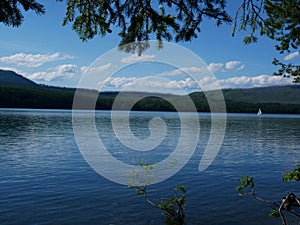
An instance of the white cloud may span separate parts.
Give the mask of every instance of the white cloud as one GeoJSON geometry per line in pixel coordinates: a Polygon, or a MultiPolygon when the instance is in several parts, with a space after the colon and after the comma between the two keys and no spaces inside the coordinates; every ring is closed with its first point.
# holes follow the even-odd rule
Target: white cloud
{"type": "Polygon", "coordinates": [[[183,89],[198,89],[199,87],[199,83],[191,78],[187,77],[189,78],[187,78],[183,80],[177,81],[177,84],[183,89]]]}
{"type": "Polygon", "coordinates": [[[26,77],[33,80],[41,81],[45,81],[49,82],[55,79],[63,79],[73,78],[76,74],[76,70],[75,70],[77,66],[73,64],[64,64],[58,66],[53,69],[48,71],[36,72],[32,74],[25,74],[26,77]]]}
{"type": "Polygon", "coordinates": [[[226,62],[225,65],[225,69],[227,70],[231,70],[236,69],[237,66],[241,64],[241,62],[237,61],[228,61],[230,62],[226,62]]]}
{"type": "Polygon", "coordinates": [[[246,65],[245,64],[241,64],[241,62],[239,61],[233,60],[235,61],[229,61],[224,64],[222,63],[210,63],[207,68],[212,72],[225,72],[234,71],[232,70],[237,71],[244,69],[246,65]]]}
{"type": "Polygon", "coordinates": [[[83,74],[88,71],[89,67],[85,66],[82,66],[80,69],[81,73],[83,74]]]}
{"type": "Polygon", "coordinates": [[[206,68],[194,67],[185,67],[181,68],[172,70],[157,74],[155,76],[161,77],[176,76],[182,75],[186,75],[207,74],[208,70],[206,68]]]}
{"type": "Polygon", "coordinates": [[[118,78],[111,79],[110,84],[111,85],[117,87],[129,86],[127,85],[135,81],[136,79],[136,77],[131,77],[127,78],[123,77],[116,77],[118,78]]]}
{"type": "Polygon", "coordinates": [[[98,85],[102,87],[103,86],[111,87],[116,88],[124,88],[124,87],[129,85],[137,79],[136,77],[116,77],[114,78],[110,77],[102,81],[98,82],[98,85]]]}
{"type": "Polygon", "coordinates": [[[108,90],[120,91],[126,89],[126,91],[134,91],[149,92],[164,93],[168,93],[187,94],[191,90],[195,90],[199,87],[198,83],[194,80],[190,78],[186,78],[181,80],[172,80],[164,78],[151,76],[151,77],[138,78],[136,77],[122,77],[108,78],[105,80],[98,83],[98,85],[102,87],[102,90],[108,90]]]}
{"type": "Polygon", "coordinates": [[[219,71],[223,68],[224,64],[222,63],[211,63],[208,65],[208,69],[212,72],[216,72],[219,71]]]}
{"type": "MultiPolygon", "coordinates": [[[[252,77],[244,76],[233,77],[217,80],[211,76],[205,76],[197,81],[194,80],[190,77],[185,77],[181,79],[170,79],[159,77],[155,78],[151,77],[140,78],[132,76],[130,77],[110,77],[105,80],[98,83],[101,87],[104,86],[103,90],[114,90],[116,91],[128,88],[133,91],[140,91],[155,92],[168,93],[183,94],[182,89],[188,92],[199,91],[204,91],[222,88],[222,89],[235,88],[243,88],[262,87],[278,85],[287,85],[292,84],[293,78],[285,78],[280,76],[266,75],[260,75],[252,77]]],[[[48,70],[49,71],[37,72],[30,74],[13,68],[5,67],[1,67],[0,69],[14,71],[32,80],[49,82],[56,79],[64,79],[73,78],[77,74],[75,70],[77,66],[72,64],[64,64],[48,70]]],[[[109,68],[112,64],[107,64],[98,68],[97,71],[104,71],[109,68]]],[[[196,72],[198,70],[194,68],[189,70],[196,72]]],[[[179,71],[180,70],[175,70],[174,74],[179,71]]]]}
{"type": "Polygon", "coordinates": [[[176,69],[174,70],[168,71],[154,75],[157,76],[161,77],[176,76],[185,74],[183,72],[183,71],[180,70],[180,69],[176,69]]]}
{"type": "Polygon", "coordinates": [[[233,89],[240,88],[244,88],[263,87],[272,86],[287,85],[292,84],[293,79],[291,78],[286,78],[279,76],[261,75],[257,75],[259,76],[251,77],[245,76],[233,77],[225,79],[217,80],[210,76],[207,76],[202,78],[198,81],[199,87],[203,91],[213,90],[220,89],[227,89],[231,88],[233,89]]]}
{"type": "Polygon", "coordinates": [[[234,69],[237,71],[242,70],[244,69],[246,65],[244,64],[240,65],[238,68],[234,69]]]}
{"type": "Polygon", "coordinates": [[[51,62],[61,60],[74,58],[72,57],[67,55],[63,56],[58,52],[57,52],[53,54],[30,54],[20,53],[13,55],[8,56],[0,57],[0,61],[6,63],[14,64],[18,66],[23,66],[33,68],[39,67],[44,64],[48,62],[51,62]]]}
{"type": "Polygon", "coordinates": [[[133,63],[138,62],[151,60],[155,58],[155,55],[143,54],[140,56],[137,54],[132,54],[131,56],[125,57],[121,59],[121,62],[124,63],[133,63]]]}
{"type": "Polygon", "coordinates": [[[205,76],[207,77],[204,77],[199,80],[198,79],[199,89],[201,89],[201,91],[206,91],[219,89],[221,88],[218,81],[213,77],[209,76],[205,76]]]}
{"type": "Polygon", "coordinates": [[[112,64],[111,63],[107,63],[107,64],[101,66],[97,66],[89,67],[84,66],[80,68],[81,73],[83,74],[87,72],[100,73],[101,73],[107,70],[112,67],[112,64]]]}
{"type": "Polygon", "coordinates": [[[127,90],[138,91],[142,91],[160,93],[164,93],[183,94],[187,94],[192,90],[194,90],[198,88],[198,83],[192,79],[190,78],[186,78],[182,80],[171,80],[163,78],[145,77],[146,78],[137,79],[132,81],[124,86],[127,90]]]}
{"type": "Polygon", "coordinates": [[[287,85],[292,83],[292,79],[279,76],[262,75],[258,75],[260,76],[250,77],[246,76],[234,77],[226,79],[220,80],[219,81],[220,86],[224,89],[229,88],[242,88],[263,87],[270,86],[283,85],[287,85]]]}
{"type": "Polygon", "coordinates": [[[297,57],[298,55],[299,57],[300,52],[298,51],[296,52],[290,53],[290,54],[284,57],[285,62],[286,61],[291,60],[297,57]]]}
{"type": "Polygon", "coordinates": [[[244,76],[234,77],[218,80],[211,76],[206,76],[197,81],[196,81],[189,77],[182,79],[175,80],[158,77],[146,77],[142,78],[132,77],[121,77],[109,78],[102,82],[98,84],[106,87],[101,90],[111,90],[120,91],[126,87],[126,90],[135,91],[156,92],[165,93],[184,94],[196,91],[204,91],[220,89],[237,88],[245,88],[262,87],[280,85],[287,85],[292,83],[292,78],[286,78],[278,76],[262,75],[257,76],[253,77],[244,76]]]}
{"type": "Polygon", "coordinates": [[[212,72],[224,72],[233,71],[231,70],[237,71],[241,70],[245,68],[245,64],[241,64],[241,62],[237,61],[229,61],[224,64],[222,63],[210,63],[206,68],[204,67],[185,67],[172,70],[157,74],[154,76],[164,77],[188,75],[198,75],[205,76],[210,75],[209,71],[212,72]]]}

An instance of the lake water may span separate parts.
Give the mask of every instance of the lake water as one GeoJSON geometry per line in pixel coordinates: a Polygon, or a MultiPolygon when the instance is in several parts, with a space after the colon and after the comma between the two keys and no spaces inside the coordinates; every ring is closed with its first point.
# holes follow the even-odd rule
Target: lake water
{"type": "MultiPolygon", "coordinates": [[[[54,110],[21,110],[1,109],[0,117],[0,224],[98,224],[102,225],[145,224],[163,224],[160,211],[148,205],[142,196],[136,196],[134,191],[125,185],[116,184],[102,177],[91,168],[83,158],[76,144],[72,127],[72,111],[54,110]]],[[[149,187],[150,196],[155,200],[161,197],[169,197],[172,193],[172,189],[177,185],[185,184],[187,191],[186,204],[187,202],[186,215],[187,224],[233,225],[280,224],[280,220],[267,217],[271,206],[250,198],[239,198],[234,188],[240,183],[235,180],[243,175],[255,176],[256,190],[260,196],[273,200],[279,200],[290,191],[300,195],[298,182],[282,183],[282,171],[293,169],[295,164],[300,163],[300,115],[265,115],[261,116],[246,114],[228,114],[226,132],[223,144],[213,163],[203,172],[199,172],[198,167],[209,136],[210,126],[210,114],[199,113],[199,117],[201,129],[199,142],[195,152],[187,164],[174,176],[162,182],[149,187]]],[[[160,117],[164,119],[168,128],[166,138],[150,157],[135,153],[118,142],[111,125],[110,112],[96,112],[96,122],[99,135],[113,156],[127,163],[136,163],[140,160],[151,163],[162,160],[170,154],[180,134],[180,125],[177,113],[149,112],[132,112],[130,116],[131,131],[139,138],[143,139],[149,135],[148,122],[153,117],[160,117]]]]}

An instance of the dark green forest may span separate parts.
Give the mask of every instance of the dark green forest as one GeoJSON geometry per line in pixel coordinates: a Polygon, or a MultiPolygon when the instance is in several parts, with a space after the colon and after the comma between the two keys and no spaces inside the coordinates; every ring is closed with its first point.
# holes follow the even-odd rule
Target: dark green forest
{"type": "MultiPolygon", "coordinates": [[[[74,96],[76,88],[66,88],[40,85],[12,71],[8,71],[0,70],[0,108],[26,108],[49,109],[72,109],[74,96]]],[[[229,89],[223,90],[227,112],[232,113],[256,113],[260,107],[263,113],[279,113],[300,114],[300,85],[295,84],[287,86],[278,86],[244,89],[229,89]]],[[[120,98],[121,104],[115,109],[120,110],[128,110],[128,102],[133,99],[139,99],[131,110],[140,111],[175,111],[175,107],[169,102],[174,102],[178,105],[182,106],[182,111],[189,111],[188,107],[185,108],[186,102],[185,96],[166,94],[134,92],[125,92],[120,98]]],[[[95,108],[97,110],[111,110],[115,99],[119,93],[117,92],[109,92],[99,93],[94,90],[81,90],[82,96],[82,102],[91,103],[96,95],[98,96],[95,108]]],[[[195,105],[198,112],[211,112],[205,95],[215,96],[216,92],[212,91],[205,92],[196,92],[189,95],[195,105]]]]}
{"type": "MultiPolygon", "coordinates": [[[[297,100],[300,90],[299,86],[274,87],[249,89],[243,89],[223,90],[227,112],[232,113],[256,113],[259,107],[265,113],[283,113],[300,114],[300,105],[297,100]]],[[[43,86],[28,87],[0,86],[0,108],[27,108],[50,109],[72,109],[73,98],[76,89],[68,88],[63,88],[43,86]]],[[[154,93],[152,97],[141,98],[134,106],[132,110],[141,111],[175,111],[175,109],[166,99],[171,99],[179,104],[185,99],[181,96],[171,95],[162,95],[158,97],[154,93]]],[[[96,110],[111,110],[115,98],[119,92],[105,92],[99,94],[96,106],[96,110]]],[[[204,93],[198,92],[189,95],[195,104],[198,112],[211,112],[204,93]]],[[[126,106],[126,99],[135,96],[139,96],[143,93],[128,92],[121,98],[126,106]]],[[[95,92],[87,90],[85,97],[87,102],[95,92]]],[[[121,105],[117,110],[123,110],[121,105]]]]}

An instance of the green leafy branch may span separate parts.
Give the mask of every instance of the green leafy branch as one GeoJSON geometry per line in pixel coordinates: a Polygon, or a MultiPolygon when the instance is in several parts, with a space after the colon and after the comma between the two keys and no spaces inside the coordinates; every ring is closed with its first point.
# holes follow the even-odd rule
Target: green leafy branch
{"type": "Polygon", "coordinates": [[[145,197],[148,204],[149,204],[154,207],[159,209],[162,210],[163,219],[165,220],[166,225],[184,225],[185,223],[185,208],[186,206],[185,201],[185,197],[186,189],[184,185],[180,186],[176,186],[174,189],[174,194],[172,197],[162,198],[156,203],[151,199],[148,193],[148,187],[146,184],[145,186],[139,187],[134,186],[136,187],[131,186],[130,188],[134,188],[137,195],[140,195],[145,197]]]}
{"type": "Polygon", "coordinates": [[[281,66],[281,67],[278,71],[273,73],[273,75],[279,76],[290,77],[290,76],[294,77],[293,83],[299,83],[300,81],[300,65],[295,65],[291,63],[286,64],[286,63],[281,62],[276,58],[275,57],[272,63],[272,64],[276,66],[281,66]]]}
{"type": "MultiPolygon", "coordinates": [[[[129,182],[129,188],[134,189],[137,195],[144,196],[148,204],[162,211],[163,218],[166,224],[167,225],[185,225],[185,199],[186,189],[184,185],[174,187],[174,193],[172,197],[160,198],[157,203],[151,199],[149,195],[148,188],[153,182],[155,172],[157,172],[158,168],[150,164],[143,164],[142,162],[139,163],[142,172],[138,173],[135,169],[131,174],[129,182]]],[[[172,161],[168,167],[172,167],[174,162],[172,161]]]]}
{"type": "Polygon", "coordinates": [[[289,181],[299,181],[300,179],[300,167],[297,168],[292,171],[286,171],[284,176],[283,179],[284,182],[289,181]]]}
{"type": "MultiPolygon", "coordinates": [[[[275,207],[272,208],[270,213],[269,216],[274,217],[280,217],[283,225],[287,225],[286,217],[285,216],[283,212],[284,211],[288,212],[292,214],[297,217],[300,217],[300,214],[296,212],[293,208],[295,207],[299,208],[300,206],[300,201],[296,196],[294,193],[289,192],[286,196],[282,197],[281,202],[282,203],[278,203],[274,201],[265,199],[260,197],[256,195],[254,178],[252,177],[246,176],[242,176],[239,181],[240,181],[240,185],[235,189],[238,191],[239,196],[243,197],[241,196],[249,195],[255,198],[260,201],[267,203],[273,204],[275,207]]],[[[287,171],[284,176],[283,179],[284,182],[289,181],[299,181],[300,179],[300,167],[298,166],[297,168],[292,171],[287,171]]]]}
{"type": "Polygon", "coordinates": [[[157,205],[157,207],[163,211],[163,215],[165,216],[165,221],[167,225],[183,225],[185,220],[185,206],[186,208],[185,201],[185,197],[186,189],[184,185],[180,186],[177,186],[174,188],[175,192],[173,197],[165,198],[161,198],[157,205]]]}
{"type": "Polygon", "coordinates": [[[239,196],[243,196],[249,193],[249,189],[252,195],[254,195],[254,179],[253,177],[243,176],[242,176],[240,180],[241,185],[240,185],[235,189],[239,192],[239,196]]]}
{"type": "MultiPolygon", "coordinates": [[[[271,39],[277,41],[278,45],[275,45],[275,49],[281,54],[285,52],[290,53],[290,49],[298,50],[300,43],[300,31],[299,27],[300,21],[299,13],[300,7],[300,0],[243,0],[242,3],[236,12],[233,22],[232,36],[235,36],[236,30],[241,31],[249,30],[249,34],[243,40],[244,44],[249,44],[258,41],[256,34],[268,36],[271,39]]],[[[295,64],[281,62],[277,59],[273,59],[273,65],[278,66],[282,66],[273,74],[285,77],[293,76],[294,78],[293,82],[296,83],[300,82],[300,64],[293,65],[295,64]]]]}

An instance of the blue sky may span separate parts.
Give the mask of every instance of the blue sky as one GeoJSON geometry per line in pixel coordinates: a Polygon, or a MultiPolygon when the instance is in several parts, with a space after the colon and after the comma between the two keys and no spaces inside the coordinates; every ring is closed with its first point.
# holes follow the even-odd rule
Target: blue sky
{"type": "MultiPolygon", "coordinates": [[[[120,39],[115,32],[105,37],[98,37],[83,43],[71,28],[72,25],[62,26],[65,9],[64,3],[44,0],[40,2],[45,5],[46,15],[38,16],[31,12],[25,13],[24,23],[18,28],[7,27],[1,24],[0,49],[0,69],[13,70],[38,83],[50,85],[69,87],[76,87],[87,69],[96,59],[112,49],[116,48],[120,39]]],[[[200,57],[205,63],[206,68],[215,75],[219,86],[223,88],[246,88],[273,85],[288,84],[292,81],[271,75],[277,68],[271,64],[274,56],[286,62],[299,62],[299,52],[291,52],[291,54],[279,55],[274,48],[275,42],[265,37],[260,37],[258,43],[245,45],[241,42],[247,33],[239,32],[235,37],[231,37],[232,25],[226,25],[216,27],[214,21],[205,19],[201,27],[202,31],[198,38],[186,43],[178,43],[179,45],[188,49],[200,57]]],[[[150,65],[138,64],[137,55],[125,55],[121,56],[133,63],[125,67],[114,76],[106,80],[98,80],[107,84],[107,90],[119,90],[125,87],[132,87],[136,84],[138,79],[149,75],[153,76],[165,74],[168,79],[160,82],[159,87],[148,80],[143,80],[143,87],[139,86],[142,90],[151,91],[176,92],[175,84],[189,92],[197,90],[197,82],[207,85],[207,89],[215,87],[216,80],[211,80],[209,76],[196,81],[177,74],[175,70],[182,69],[156,63],[150,65]],[[171,78],[170,74],[176,75],[171,78]]],[[[156,55],[145,52],[144,59],[155,59],[156,55]]],[[[183,71],[201,72],[194,67],[183,71]]],[[[229,9],[233,12],[237,5],[230,5],[229,9]]],[[[181,61],[180,54],[175,53],[174,57],[181,61]]],[[[112,65],[108,63],[103,65],[112,65]]]]}

